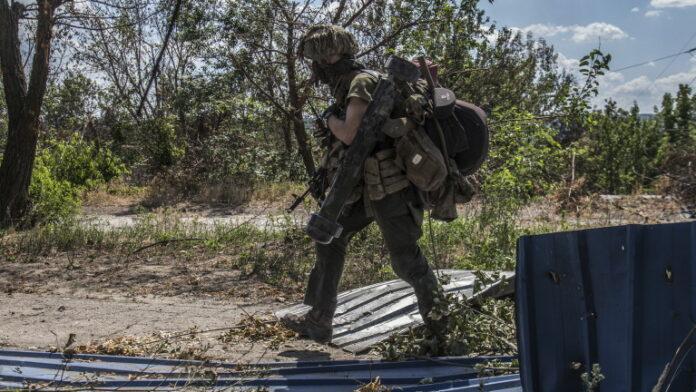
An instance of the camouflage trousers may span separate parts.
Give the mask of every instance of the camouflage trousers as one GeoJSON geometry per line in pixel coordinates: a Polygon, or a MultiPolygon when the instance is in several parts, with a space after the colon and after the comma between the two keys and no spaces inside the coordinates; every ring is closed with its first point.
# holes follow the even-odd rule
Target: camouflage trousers
{"type": "Polygon", "coordinates": [[[368,212],[362,200],[348,206],[338,221],[343,227],[343,234],[328,245],[316,244],[317,261],[310,275],[304,299],[304,303],[313,307],[314,311],[329,317],[333,317],[337,302],[337,290],[344,267],[347,246],[354,235],[374,221],[379,227],[390,255],[392,267],[395,273],[413,287],[418,301],[419,311],[425,321],[433,305],[433,300],[440,285],[417,243],[422,234],[423,205],[412,186],[376,201],[370,201],[370,211],[368,212]]]}

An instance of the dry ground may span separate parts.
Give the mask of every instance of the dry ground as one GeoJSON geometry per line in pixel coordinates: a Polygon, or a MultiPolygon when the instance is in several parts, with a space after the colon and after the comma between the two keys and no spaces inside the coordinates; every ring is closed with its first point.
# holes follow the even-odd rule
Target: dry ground
{"type": "MultiPolygon", "coordinates": [[[[73,252],[50,252],[39,255],[15,254],[0,262],[0,346],[39,349],[62,349],[73,333],[75,342],[70,346],[100,352],[154,353],[177,357],[218,358],[242,362],[281,361],[304,359],[354,358],[353,355],[334,348],[288,337],[273,324],[247,325],[238,332],[226,335],[226,330],[246,320],[272,320],[272,312],[301,300],[302,284],[266,284],[248,271],[241,270],[232,262],[237,255],[222,252],[198,251],[196,247],[182,248],[157,246],[134,253],[84,249],[73,252]]],[[[541,223],[555,226],[600,226],[631,223],[661,223],[687,220],[693,218],[675,199],[649,196],[608,197],[584,199],[572,213],[559,214],[553,202],[545,201],[523,209],[519,219],[526,224],[541,223]]],[[[282,213],[282,204],[278,203],[271,207],[254,205],[245,209],[213,209],[194,206],[179,206],[181,217],[212,225],[229,224],[254,218],[263,226],[268,218],[282,213]]],[[[136,220],[137,209],[120,198],[117,203],[87,206],[82,219],[104,221],[105,226],[120,227],[136,220]]],[[[462,214],[474,214],[477,206],[473,203],[462,214]]],[[[302,220],[307,213],[301,210],[295,218],[302,220]]]]}

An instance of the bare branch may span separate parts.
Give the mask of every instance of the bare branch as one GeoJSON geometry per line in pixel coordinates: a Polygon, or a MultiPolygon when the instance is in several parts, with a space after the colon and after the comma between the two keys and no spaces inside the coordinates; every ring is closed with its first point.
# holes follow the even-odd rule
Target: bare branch
{"type": "Polygon", "coordinates": [[[375,1],[373,0],[366,0],[363,4],[363,6],[357,11],[344,23],[343,22],[343,27],[347,27],[351,25],[370,5],[375,1]]]}
{"type": "Polygon", "coordinates": [[[156,76],[159,72],[159,66],[168,44],[175,25],[178,18],[183,0],[177,0],[172,15],[161,49],[155,61],[152,72],[142,96],[141,101],[136,112],[139,117],[141,112],[147,96],[154,80],[156,76]]]}
{"type": "Polygon", "coordinates": [[[345,5],[347,0],[341,0],[339,3],[338,7],[334,16],[332,19],[332,24],[337,24],[340,19],[345,8],[345,5]]]}
{"type": "Polygon", "coordinates": [[[376,44],[360,53],[355,58],[359,58],[364,56],[374,51],[387,44],[398,37],[401,33],[408,29],[413,27],[421,23],[426,23],[423,21],[413,21],[404,25],[403,25],[398,28],[391,34],[386,37],[376,44]]]}

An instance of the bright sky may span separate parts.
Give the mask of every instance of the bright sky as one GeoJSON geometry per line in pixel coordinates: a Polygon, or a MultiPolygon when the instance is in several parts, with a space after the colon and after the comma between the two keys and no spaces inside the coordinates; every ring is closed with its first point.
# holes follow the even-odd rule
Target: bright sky
{"type": "MultiPolygon", "coordinates": [[[[602,50],[613,55],[612,69],[616,69],[669,55],[696,47],[696,0],[495,0],[492,5],[485,1],[479,2],[490,18],[500,26],[506,26],[533,32],[536,37],[543,37],[554,46],[559,54],[559,64],[571,70],[577,70],[577,60],[597,46],[600,41],[602,50]]],[[[679,83],[691,83],[692,88],[696,91],[696,50],[692,55],[684,54],[675,58],[661,61],[619,72],[611,72],[601,79],[599,105],[610,96],[625,108],[629,106],[637,100],[642,113],[652,113],[654,104],[658,106],[665,91],[675,93],[679,83]]]]}

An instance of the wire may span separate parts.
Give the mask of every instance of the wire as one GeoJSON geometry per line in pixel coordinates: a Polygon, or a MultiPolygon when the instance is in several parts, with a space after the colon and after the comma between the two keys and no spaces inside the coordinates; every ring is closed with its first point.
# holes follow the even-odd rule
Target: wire
{"type": "MultiPolygon", "coordinates": [[[[694,32],[694,33],[684,45],[681,50],[685,53],[690,53],[694,51],[696,51],[696,47],[686,51],[684,51],[695,37],[696,37],[696,32],[694,32]]],[[[676,60],[677,56],[675,56],[672,60],[653,81],[653,85],[673,64],[676,60]]]]}
{"type": "Polygon", "coordinates": [[[655,62],[657,62],[672,58],[675,58],[683,54],[690,54],[696,51],[696,47],[690,49],[685,51],[683,50],[679,52],[656,59],[642,62],[640,63],[634,64],[617,69],[612,72],[618,72],[637,67],[649,64],[655,62]]]}

